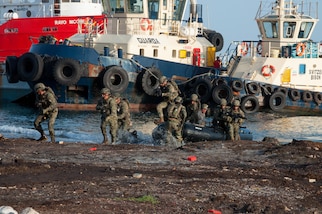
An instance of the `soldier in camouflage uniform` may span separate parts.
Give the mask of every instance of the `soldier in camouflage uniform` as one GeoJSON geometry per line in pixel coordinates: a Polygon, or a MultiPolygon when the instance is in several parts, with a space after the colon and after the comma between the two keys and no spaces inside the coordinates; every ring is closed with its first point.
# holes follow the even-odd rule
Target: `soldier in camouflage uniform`
{"type": "MultiPolygon", "coordinates": [[[[180,144],[181,144],[183,140],[182,133],[182,129],[186,119],[187,115],[186,109],[182,104],[182,98],[178,96],[175,100],[175,102],[169,105],[168,109],[168,120],[167,124],[168,132],[168,137],[167,141],[169,144],[170,140],[169,137],[173,134],[174,136],[180,144]]],[[[179,147],[182,145],[178,146],[179,147]]]]}
{"type": "Polygon", "coordinates": [[[221,99],[221,101],[220,105],[215,108],[214,113],[214,117],[212,122],[215,128],[218,127],[222,128],[227,134],[228,132],[228,119],[231,109],[228,105],[227,107],[227,103],[226,99],[221,99]]]}
{"type": "Polygon", "coordinates": [[[131,125],[130,114],[129,103],[127,99],[120,97],[122,96],[118,93],[117,92],[114,96],[116,101],[117,107],[117,111],[118,123],[119,129],[126,131],[129,131],[131,125]]]}
{"type": "Polygon", "coordinates": [[[117,113],[117,105],[115,100],[111,95],[110,90],[107,88],[103,88],[101,91],[102,97],[98,102],[97,107],[96,105],[96,110],[100,111],[101,115],[101,126],[100,126],[103,136],[103,140],[102,144],[108,144],[108,140],[106,130],[107,125],[109,125],[112,143],[115,143],[117,139],[118,124],[117,113]]]}
{"type": "Polygon", "coordinates": [[[197,124],[203,126],[207,125],[206,124],[206,116],[208,108],[208,105],[206,104],[202,104],[202,105],[201,109],[198,112],[198,120],[197,124]]]}
{"type": "Polygon", "coordinates": [[[36,93],[36,106],[39,108],[40,112],[34,122],[34,126],[37,131],[41,134],[41,136],[38,140],[38,141],[42,141],[47,140],[47,138],[42,128],[41,123],[47,119],[49,119],[48,124],[48,128],[52,143],[55,143],[55,139],[54,124],[58,114],[57,102],[56,97],[54,93],[51,88],[47,87],[42,83],[38,83],[34,86],[34,90],[36,93]]]}
{"type": "Polygon", "coordinates": [[[239,130],[242,123],[244,122],[245,116],[244,112],[240,109],[240,102],[239,100],[235,100],[233,103],[233,106],[231,110],[228,118],[229,134],[229,138],[232,140],[240,140],[239,130]]]}
{"type": "Polygon", "coordinates": [[[161,96],[163,97],[163,101],[158,104],[157,107],[157,111],[160,119],[159,119],[158,123],[160,123],[164,122],[164,115],[163,110],[166,109],[169,104],[174,102],[175,98],[179,95],[179,89],[172,84],[176,84],[173,82],[168,81],[166,77],[164,76],[162,76],[159,80],[160,87],[161,91],[161,96]]]}
{"type": "Polygon", "coordinates": [[[191,123],[198,123],[198,113],[201,109],[201,103],[199,99],[197,94],[192,94],[190,103],[186,106],[187,112],[187,121],[189,121],[191,123]]]}

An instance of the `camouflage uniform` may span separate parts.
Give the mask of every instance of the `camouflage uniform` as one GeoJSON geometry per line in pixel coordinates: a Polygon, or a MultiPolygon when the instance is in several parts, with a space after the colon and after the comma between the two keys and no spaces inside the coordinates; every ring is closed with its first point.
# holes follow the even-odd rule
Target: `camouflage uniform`
{"type": "Polygon", "coordinates": [[[191,101],[187,106],[187,121],[189,121],[191,123],[198,123],[198,113],[201,109],[201,104],[197,94],[192,94],[191,97],[191,101]]]}
{"type": "Polygon", "coordinates": [[[131,125],[130,114],[129,103],[127,99],[123,98],[121,98],[120,94],[115,94],[114,96],[116,100],[117,108],[118,125],[120,129],[127,131],[129,130],[131,125]]]}
{"type": "MultiPolygon", "coordinates": [[[[175,100],[175,103],[170,104],[167,110],[168,110],[168,123],[167,121],[168,136],[169,137],[173,134],[174,134],[174,137],[181,143],[183,140],[182,133],[182,129],[187,116],[187,113],[185,107],[180,103],[182,103],[182,99],[181,97],[177,97],[175,100]]],[[[167,142],[168,142],[169,144],[170,140],[168,137],[167,142]]]]}
{"type": "Polygon", "coordinates": [[[106,130],[107,124],[108,126],[109,124],[112,143],[115,143],[117,139],[118,124],[117,113],[117,105],[115,99],[111,97],[110,90],[106,88],[101,89],[102,97],[98,102],[97,107],[96,105],[96,110],[100,111],[101,115],[101,125],[100,127],[104,138],[102,143],[107,145],[108,141],[106,130]]]}
{"type": "Polygon", "coordinates": [[[221,105],[216,108],[214,112],[214,117],[212,122],[215,128],[218,127],[222,128],[227,134],[229,129],[228,126],[228,120],[231,109],[228,105],[227,107],[227,101],[224,99],[221,100],[221,105]]]}
{"type": "Polygon", "coordinates": [[[34,122],[34,126],[37,131],[41,134],[41,137],[37,140],[40,141],[45,140],[47,139],[42,128],[41,123],[47,119],[49,119],[48,124],[48,128],[52,143],[55,143],[55,139],[54,124],[58,114],[57,102],[56,97],[54,93],[51,88],[47,87],[42,83],[39,83],[35,85],[34,89],[36,93],[36,106],[39,108],[40,112],[36,118],[34,122]]]}
{"type": "Polygon", "coordinates": [[[235,100],[233,104],[233,107],[228,118],[229,124],[229,138],[232,140],[240,140],[239,130],[242,123],[244,122],[245,116],[244,112],[239,108],[240,104],[239,100],[235,100]]]}
{"type": "Polygon", "coordinates": [[[160,118],[160,121],[158,122],[164,122],[164,115],[163,111],[166,107],[167,109],[168,104],[172,103],[179,94],[179,93],[178,89],[172,84],[176,84],[175,83],[171,83],[167,80],[165,76],[162,76],[159,81],[160,82],[161,92],[162,92],[161,95],[163,97],[163,101],[158,104],[157,107],[157,111],[160,118]]]}
{"type": "Polygon", "coordinates": [[[208,105],[206,104],[202,104],[202,108],[198,111],[198,120],[197,124],[204,126],[206,125],[206,120],[205,122],[206,116],[206,114],[208,109],[208,105]]]}

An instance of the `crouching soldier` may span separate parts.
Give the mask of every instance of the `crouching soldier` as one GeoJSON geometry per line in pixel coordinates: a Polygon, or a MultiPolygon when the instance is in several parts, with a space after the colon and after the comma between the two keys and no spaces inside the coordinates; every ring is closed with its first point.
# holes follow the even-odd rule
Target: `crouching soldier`
{"type": "Polygon", "coordinates": [[[175,102],[168,107],[168,120],[167,125],[168,131],[167,142],[170,143],[170,137],[173,135],[177,140],[180,145],[176,145],[176,147],[181,147],[183,142],[182,131],[183,126],[185,122],[187,115],[186,109],[182,104],[182,98],[178,96],[175,100],[175,102]]]}
{"type": "Polygon", "coordinates": [[[240,108],[240,102],[239,100],[235,100],[233,103],[233,106],[230,112],[230,114],[228,118],[229,126],[229,136],[231,140],[240,140],[239,130],[241,126],[245,119],[245,115],[243,111],[240,108]]]}
{"type": "Polygon", "coordinates": [[[102,98],[98,101],[98,103],[96,107],[96,110],[100,111],[101,115],[101,124],[100,128],[103,135],[103,140],[102,144],[108,144],[108,140],[106,130],[107,125],[109,125],[112,143],[115,143],[117,139],[118,124],[117,113],[117,105],[115,99],[111,97],[111,94],[109,89],[104,87],[101,91],[102,98]]]}
{"type": "Polygon", "coordinates": [[[39,109],[39,113],[37,117],[34,122],[34,126],[37,131],[41,134],[41,137],[37,140],[39,141],[43,141],[47,140],[47,138],[42,128],[41,123],[47,119],[49,119],[48,124],[48,128],[52,143],[55,143],[55,139],[54,124],[58,114],[57,102],[56,97],[54,93],[51,88],[47,87],[42,83],[38,83],[34,86],[34,90],[36,93],[36,105],[39,109]]]}
{"type": "Polygon", "coordinates": [[[122,96],[118,93],[117,93],[114,95],[117,106],[117,110],[118,124],[119,129],[123,130],[124,131],[129,131],[131,125],[130,114],[129,103],[127,99],[120,97],[122,96]]]}

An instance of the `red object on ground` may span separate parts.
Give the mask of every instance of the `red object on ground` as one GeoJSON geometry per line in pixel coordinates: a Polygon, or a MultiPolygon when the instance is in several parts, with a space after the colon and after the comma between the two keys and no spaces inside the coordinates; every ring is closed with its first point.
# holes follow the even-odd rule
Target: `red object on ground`
{"type": "Polygon", "coordinates": [[[188,159],[190,161],[196,161],[197,159],[197,157],[195,156],[189,156],[188,159]]]}
{"type": "Polygon", "coordinates": [[[216,210],[212,209],[207,211],[209,212],[208,213],[218,214],[222,214],[221,211],[216,210]]]}
{"type": "Polygon", "coordinates": [[[95,147],[93,147],[88,150],[92,151],[96,151],[98,149],[95,147]]]}

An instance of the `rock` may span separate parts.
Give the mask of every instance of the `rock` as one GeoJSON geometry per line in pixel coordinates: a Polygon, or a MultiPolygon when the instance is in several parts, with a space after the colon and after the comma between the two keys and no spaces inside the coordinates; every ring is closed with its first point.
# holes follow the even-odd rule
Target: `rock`
{"type": "Polygon", "coordinates": [[[28,207],[24,209],[21,213],[22,214],[40,214],[32,208],[30,207],[28,207]]]}
{"type": "Polygon", "coordinates": [[[1,206],[0,209],[0,214],[18,214],[18,212],[11,207],[9,206],[1,206]]]}

